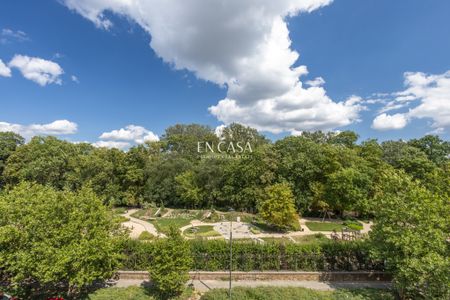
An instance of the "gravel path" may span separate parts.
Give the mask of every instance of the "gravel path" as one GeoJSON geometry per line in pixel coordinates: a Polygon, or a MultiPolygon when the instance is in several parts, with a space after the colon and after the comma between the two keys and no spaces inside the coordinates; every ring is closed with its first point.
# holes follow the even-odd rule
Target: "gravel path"
{"type": "Polygon", "coordinates": [[[162,233],[158,233],[154,225],[146,221],[141,220],[133,217],[130,215],[137,211],[137,209],[130,209],[132,210],[128,210],[125,214],[121,215],[129,219],[129,221],[122,223],[124,226],[130,228],[131,230],[130,236],[133,238],[138,238],[140,234],[144,231],[148,231],[150,233],[155,236],[163,237],[167,237],[162,233]]]}

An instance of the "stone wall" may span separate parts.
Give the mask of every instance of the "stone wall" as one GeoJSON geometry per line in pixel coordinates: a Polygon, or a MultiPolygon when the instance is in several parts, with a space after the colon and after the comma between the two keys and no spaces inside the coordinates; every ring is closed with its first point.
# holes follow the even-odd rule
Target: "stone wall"
{"type": "MultiPolygon", "coordinates": [[[[388,274],[383,272],[313,272],[275,271],[268,271],[240,272],[232,272],[232,280],[282,280],[305,281],[349,282],[364,281],[364,282],[371,281],[390,282],[392,277],[388,274]]],[[[209,280],[227,280],[229,277],[229,273],[225,271],[215,272],[210,272],[200,271],[198,272],[190,272],[190,277],[194,279],[209,280]]],[[[119,271],[118,274],[121,279],[134,280],[148,280],[149,278],[148,272],[142,271],[119,271]]]]}

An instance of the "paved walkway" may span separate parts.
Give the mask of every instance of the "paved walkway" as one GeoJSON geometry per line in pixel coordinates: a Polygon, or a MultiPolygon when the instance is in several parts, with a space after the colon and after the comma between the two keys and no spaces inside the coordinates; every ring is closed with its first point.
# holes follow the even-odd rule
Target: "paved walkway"
{"type": "Polygon", "coordinates": [[[145,231],[146,231],[150,233],[155,236],[163,237],[167,237],[162,233],[158,233],[158,232],[153,224],[149,223],[149,222],[138,219],[131,216],[134,212],[139,211],[136,209],[129,209],[125,214],[121,215],[129,219],[130,220],[121,224],[126,227],[131,229],[130,237],[134,238],[138,238],[141,233],[145,231]]]}
{"type": "MultiPolygon", "coordinates": [[[[265,233],[253,234],[250,230],[250,224],[246,223],[238,222],[233,222],[232,228],[233,234],[233,238],[237,239],[242,238],[256,239],[260,240],[262,238],[281,238],[285,237],[294,240],[293,237],[306,236],[320,233],[331,239],[331,231],[311,231],[306,225],[306,221],[322,221],[322,219],[316,218],[301,218],[299,222],[303,231],[297,231],[285,233],[265,233]]],[[[229,239],[230,226],[230,222],[226,222],[208,223],[197,220],[192,220],[189,224],[179,229],[183,232],[183,231],[194,226],[213,226],[214,230],[220,233],[223,238],[229,239]]],[[[373,225],[372,222],[367,223],[361,222],[363,224],[363,228],[359,233],[368,233],[373,225]]],[[[330,222],[340,222],[340,220],[334,220],[330,222]]],[[[214,238],[219,238],[217,237],[211,237],[214,238]]]]}
{"type": "MultiPolygon", "coordinates": [[[[306,222],[311,221],[322,221],[322,219],[316,218],[300,218],[299,222],[303,231],[297,231],[285,233],[262,233],[256,234],[252,233],[250,229],[251,225],[247,223],[239,222],[234,221],[232,226],[233,238],[238,239],[244,238],[258,240],[262,242],[262,238],[281,238],[285,237],[295,242],[294,237],[306,236],[320,233],[331,239],[331,231],[312,231],[306,226],[306,222]]],[[[130,237],[134,238],[138,238],[143,231],[147,231],[155,236],[166,237],[166,235],[157,231],[154,225],[146,221],[135,218],[130,215],[138,210],[136,209],[131,209],[122,215],[130,219],[128,222],[124,222],[123,225],[131,229],[130,237]]],[[[220,233],[221,236],[208,237],[208,239],[215,239],[222,238],[229,239],[230,226],[230,222],[223,222],[209,223],[198,220],[192,220],[189,225],[180,228],[181,233],[192,226],[213,226],[214,230],[220,233]]],[[[363,228],[359,233],[367,233],[370,231],[373,224],[372,222],[367,223],[361,222],[363,224],[363,228]]],[[[173,210],[169,209],[163,216],[169,216],[173,210]]],[[[324,221],[327,222],[341,222],[338,220],[324,221]]]]}
{"type": "MultiPolygon", "coordinates": [[[[243,280],[232,281],[232,287],[240,286],[245,287],[274,286],[272,287],[302,287],[312,289],[314,290],[329,291],[341,288],[353,289],[358,288],[365,288],[386,289],[391,287],[391,283],[379,282],[330,282],[308,281],[297,281],[279,280],[265,281],[243,280]]],[[[211,289],[224,288],[228,288],[229,281],[224,280],[189,280],[186,284],[193,284],[195,289],[201,292],[205,292],[211,289]]],[[[134,286],[149,285],[148,281],[140,280],[118,280],[116,287],[125,287],[134,286]]]]}

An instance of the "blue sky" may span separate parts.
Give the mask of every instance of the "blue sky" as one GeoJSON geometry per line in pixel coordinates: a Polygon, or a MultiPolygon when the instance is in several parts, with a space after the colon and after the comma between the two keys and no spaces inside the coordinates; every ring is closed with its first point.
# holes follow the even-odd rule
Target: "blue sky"
{"type": "MultiPolygon", "coordinates": [[[[155,0],[152,7],[140,14],[134,13],[132,8],[92,6],[92,1],[52,0],[38,1],[4,0],[0,5],[0,58],[5,68],[2,77],[0,71],[0,130],[13,129],[24,134],[55,134],[73,141],[97,142],[102,134],[106,142],[137,142],[136,136],[161,135],[166,127],[178,123],[202,123],[213,127],[235,121],[249,124],[263,130],[273,138],[315,129],[356,130],[362,138],[407,139],[435,131],[447,140],[450,114],[450,2],[445,0],[426,1],[414,0],[344,0],[317,0],[317,7],[303,7],[300,0],[282,0],[297,6],[301,13],[297,15],[284,7],[267,8],[268,14],[254,15],[259,6],[245,5],[235,1],[221,12],[211,7],[212,18],[199,18],[194,14],[209,14],[208,10],[185,13],[181,7],[174,8],[155,0]],[[268,34],[282,45],[286,35],[278,18],[282,13],[292,45],[262,52],[260,57],[254,52],[265,47],[268,34]],[[38,64],[38,77],[45,73],[52,78],[47,82],[24,78],[34,71],[26,68],[38,64]],[[187,40],[184,28],[191,26],[200,35],[187,40]],[[219,22],[239,23],[233,30],[217,25],[215,19],[219,22]],[[293,68],[305,65],[309,73],[301,72],[294,76],[293,68]],[[128,134],[130,124],[140,126],[132,138],[128,134]],[[287,57],[297,51],[300,57],[293,61],[287,57]],[[324,83],[306,83],[320,76],[324,83]],[[226,61],[251,61],[244,65],[226,61]],[[56,120],[68,120],[64,123],[51,124],[56,120]],[[399,108],[380,111],[389,106],[399,108]],[[61,69],[60,75],[54,63],[61,69]],[[276,73],[279,78],[267,74],[276,73]],[[248,23],[241,18],[249,18],[248,23]]],[[[189,0],[192,7],[200,1],[189,0]]]]}

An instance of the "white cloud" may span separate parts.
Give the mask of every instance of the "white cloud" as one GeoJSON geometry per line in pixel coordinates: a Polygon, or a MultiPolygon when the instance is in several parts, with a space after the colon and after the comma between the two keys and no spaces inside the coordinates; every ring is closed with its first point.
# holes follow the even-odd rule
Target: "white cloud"
{"type": "Polygon", "coordinates": [[[223,132],[226,127],[226,125],[222,125],[224,124],[217,126],[215,129],[215,135],[219,138],[221,138],[223,134],[223,132]]]}
{"type": "Polygon", "coordinates": [[[28,139],[34,136],[41,135],[64,135],[75,134],[77,131],[77,124],[73,122],[66,120],[57,120],[47,124],[34,124],[28,125],[16,124],[4,122],[0,122],[0,132],[11,131],[19,134],[23,136],[28,139]]]}
{"type": "Polygon", "coordinates": [[[404,114],[400,114],[388,115],[384,113],[380,115],[379,115],[373,120],[372,127],[373,128],[377,130],[383,131],[388,130],[395,130],[404,128],[407,125],[408,121],[407,116],[404,114]]]}
{"type": "Polygon", "coordinates": [[[132,141],[138,144],[141,144],[148,141],[152,142],[153,141],[159,141],[159,137],[157,135],[141,126],[129,125],[124,128],[107,132],[102,133],[99,138],[103,140],[122,141],[132,141]]]}
{"type": "Polygon", "coordinates": [[[71,80],[76,83],[79,83],[79,80],[77,76],[73,75],[71,75],[71,80]]]}
{"type": "Polygon", "coordinates": [[[112,24],[106,17],[105,12],[112,12],[135,21],[151,35],[151,46],[158,56],[178,70],[186,69],[195,73],[197,77],[227,88],[227,96],[216,105],[210,108],[210,112],[225,123],[236,122],[243,123],[264,130],[273,132],[318,129],[329,129],[350,124],[358,120],[358,113],[361,108],[359,103],[342,102],[338,103],[327,97],[321,77],[309,82],[310,88],[304,88],[299,76],[307,74],[306,66],[294,67],[299,57],[298,53],[291,49],[291,42],[285,18],[305,12],[309,12],[330,4],[333,0],[229,0],[225,1],[219,0],[178,0],[63,0],[66,6],[76,11],[102,28],[111,28],[112,24]]]}
{"type": "MultiPolygon", "coordinates": [[[[434,122],[430,125],[436,132],[443,133],[445,128],[450,128],[450,70],[445,73],[436,75],[427,74],[420,72],[409,72],[405,73],[405,83],[406,89],[402,91],[391,94],[394,99],[388,102],[380,111],[383,112],[410,106],[409,110],[403,114],[405,119],[422,118],[428,118],[434,122]]],[[[401,120],[397,115],[396,119],[401,120]]],[[[381,115],[376,118],[383,116],[381,115]]]]}
{"type": "Polygon", "coordinates": [[[22,31],[19,30],[15,31],[11,29],[7,28],[3,28],[0,33],[0,44],[6,44],[15,41],[21,42],[28,41],[30,40],[26,33],[22,31]]]}
{"type": "Polygon", "coordinates": [[[210,112],[226,124],[236,122],[249,125],[260,130],[278,133],[285,131],[294,132],[319,129],[324,130],[329,130],[336,127],[340,127],[348,125],[358,120],[358,112],[365,108],[358,103],[354,97],[350,98],[346,101],[337,103],[332,101],[326,94],[325,90],[321,87],[312,87],[305,89],[300,86],[296,86],[293,90],[278,98],[266,99],[259,101],[252,105],[240,105],[237,101],[230,99],[221,100],[218,105],[210,107],[210,112]]]}
{"type": "Polygon", "coordinates": [[[316,87],[323,86],[325,84],[325,80],[321,77],[318,77],[313,80],[306,81],[306,84],[310,85],[308,86],[316,87]]]}
{"type": "Polygon", "coordinates": [[[10,68],[18,68],[24,77],[37,83],[42,86],[53,83],[60,84],[62,83],[60,76],[64,73],[63,69],[56,63],[51,61],[40,58],[20,55],[15,55],[12,60],[8,64],[10,68]]]}
{"type": "Polygon", "coordinates": [[[127,142],[113,141],[99,141],[91,144],[95,147],[96,147],[115,148],[123,150],[130,147],[131,145],[131,144],[127,142]]]}
{"type": "Polygon", "coordinates": [[[0,76],[7,77],[11,77],[11,72],[10,68],[5,65],[1,59],[0,60],[0,76]]]}

